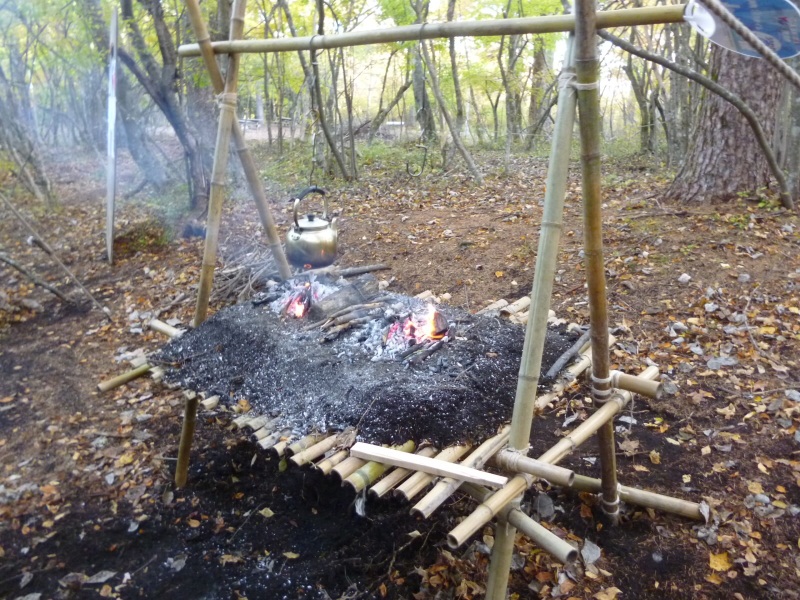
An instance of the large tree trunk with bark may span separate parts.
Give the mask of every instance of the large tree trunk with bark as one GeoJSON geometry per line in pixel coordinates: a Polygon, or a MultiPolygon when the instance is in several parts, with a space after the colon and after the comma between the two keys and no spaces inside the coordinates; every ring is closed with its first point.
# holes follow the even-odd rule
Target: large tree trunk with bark
{"type": "MultiPolygon", "coordinates": [[[[748,123],[735,108],[717,95],[706,92],[697,125],[689,142],[689,148],[683,165],[667,193],[669,197],[687,202],[699,202],[714,199],[729,199],[744,191],[751,191],[767,186],[770,181],[770,169],[748,123]]],[[[710,72],[712,79],[744,99],[756,114],[765,131],[768,140],[773,136],[783,80],[779,73],[761,60],[736,54],[715,46],[711,52],[710,72]]]]}

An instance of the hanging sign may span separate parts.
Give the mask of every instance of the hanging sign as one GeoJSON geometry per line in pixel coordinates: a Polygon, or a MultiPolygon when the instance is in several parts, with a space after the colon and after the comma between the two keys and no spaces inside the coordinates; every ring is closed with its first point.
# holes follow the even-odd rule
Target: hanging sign
{"type": "Polygon", "coordinates": [[[114,220],[116,185],[116,111],[117,98],[116,94],[117,70],[118,20],[116,10],[112,13],[109,40],[108,102],[107,139],[107,195],[106,218],[106,240],[107,256],[109,263],[113,263],[114,220]]]}
{"type": "MultiPolygon", "coordinates": [[[[800,54],[800,11],[790,0],[721,0],[721,4],[781,58],[789,58],[800,54]]],[[[760,57],[760,54],[716,15],[703,6],[701,1],[691,0],[686,8],[685,19],[699,34],[720,46],[746,56],[760,57]]]]}

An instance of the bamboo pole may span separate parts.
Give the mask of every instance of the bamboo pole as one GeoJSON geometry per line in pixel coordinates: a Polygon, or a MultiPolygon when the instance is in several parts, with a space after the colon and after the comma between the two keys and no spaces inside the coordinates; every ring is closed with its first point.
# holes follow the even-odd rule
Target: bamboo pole
{"type": "MultiPolygon", "coordinates": [[[[365,30],[333,35],[318,35],[302,37],[220,42],[212,42],[211,47],[215,54],[234,53],[264,53],[336,48],[442,38],[475,36],[473,37],[525,34],[538,34],[573,31],[576,18],[570,14],[523,18],[474,21],[455,21],[412,25],[382,29],[365,30]]],[[[684,5],[676,5],[603,11],[598,16],[598,27],[602,28],[683,22],[684,5]]],[[[183,57],[201,56],[201,47],[196,43],[179,46],[179,55],[183,57]]]]}
{"type": "MultiPolygon", "coordinates": [[[[575,118],[576,94],[569,84],[574,71],[574,36],[570,35],[568,45],[564,72],[561,77],[556,122],[547,176],[544,208],[525,336],[512,417],[509,447],[523,452],[528,448],[545,343],[563,218],[564,201],[566,194],[572,134],[575,118]]],[[[499,600],[505,597],[513,548],[514,534],[512,525],[498,524],[497,529],[510,530],[494,543],[492,550],[487,583],[487,600],[499,600]]]]}
{"type": "Polygon", "coordinates": [[[195,395],[185,400],[184,414],[175,475],[175,483],[177,488],[183,488],[187,482],[190,453],[196,422],[197,409],[199,401],[199,397],[195,395]]]}
{"type": "Polygon", "coordinates": [[[308,463],[323,455],[339,443],[339,435],[334,434],[301,451],[294,453],[289,460],[298,467],[308,463]]]}
{"type": "Polygon", "coordinates": [[[528,473],[540,479],[544,479],[552,484],[564,487],[571,487],[575,477],[575,473],[571,470],[528,457],[516,451],[508,450],[503,450],[494,456],[494,463],[500,468],[507,471],[528,473]]]}
{"type": "Polygon", "coordinates": [[[365,465],[367,461],[354,457],[350,457],[343,460],[332,468],[331,473],[336,474],[342,482],[353,473],[360,468],[365,465]]]}
{"type": "Polygon", "coordinates": [[[345,449],[337,452],[329,457],[315,464],[314,467],[323,474],[326,475],[330,474],[333,468],[348,458],[349,455],[349,451],[345,449]]]}
{"type": "MultiPolygon", "coordinates": [[[[621,500],[629,504],[645,507],[697,520],[705,520],[700,510],[700,504],[644,490],[620,485],[619,492],[621,500]]],[[[572,489],[576,491],[594,493],[601,492],[601,480],[576,474],[573,484],[572,489]]]]}
{"type": "MultiPolygon", "coordinates": [[[[280,275],[284,279],[292,278],[292,273],[281,244],[279,234],[267,200],[263,185],[254,161],[247,147],[243,133],[237,119],[233,119],[232,124],[232,131],[236,150],[241,162],[249,188],[253,197],[263,226],[266,234],[268,243],[280,275]]],[[[198,0],[187,0],[186,5],[189,16],[205,65],[210,76],[214,93],[218,94],[224,91],[224,82],[212,48],[209,33],[200,11],[198,0]]]]}
{"type": "MultiPolygon", "coordinates": [[[[411,514],[427,518],[459,488],[463,482],[450,478],[444,478],[437,483],[430,492],[419,501],[411,510],[411,514]]],[[[486,440],[464,460],[460,464],[471,467],[480,468],[497,452],[507,443],[510,427],[504,426],[498,434],[486,440]]]]}
{"type": "Polygon", "coordinates": [[[286,453],[287,457],[290,457],[297,453],[309,448],[326,438],[326,434],[322,433],[312,433],[289,445],[286,449],[286,453]]]}
{"type": "MultiPolygon", "coordinates": [[[[592,395],[595,405],[602,405],[611,395],[609,359],[609,343],[606,287],[602,233],[602,198],[600,160],[599,63],[597,56],[597,42],[596,29],[598,25],[595,0],[577,0],[575,33],[576,43],[576,71],[578,91],[578,104],[581,123],[580,132],[583,200],[585,261],[587,277],[592,348],[592,395]]],[[[613,524],[618,521],[618,502],[615,444],[613,423],[609,419],[597,432],[603,486],[601,505],[613,524]]]]}
{"type": "MultiPolygon", "coordinates": [[[[415,472],[411,469],[400,468],[396,468],[378,482],[370,487],[368,492],[372,497],[377,498],[383,497],[387,493],[415,472]]],[[[433,457],[437,452],[436,448],[432,446],[427,446],[415,452],[418,456],[433,457]]]]}
{"type": "MultiPolygon", "coordinates": [[[[220,98],[220,110],[211,180],[211,188],[209,201],[205,243],[193,326],[198,327],[206,318],[217,256],[219,230],[224,198],[227,166],[232,128],[236,119],[237,88],[238,82],[239,58],[238,54],[230,54],[223,93],[220,98]]],[[[246,0],[235,0],[233,4],[230,27],[230,36],[233,41],[240,38],[243,32],[246,0]]]]}
{"type": "Polygon", "coordinates": [[[100,392],[105,392],[120,386],[133,380],[143,375],[151,370],[152,366],[148,363],[145,363],[127,372],[107,380],[98,383],[97,388],[100,392]]]}
{"type": "Polygon", "coordinates": [[[643,395],[651,398],[660,399],[662,395],[663,388],[660,382],[642,378],[641,376],[635,376],[624,373],[620,371],[615,370],[610,373],[612,387],[643,395]]]}

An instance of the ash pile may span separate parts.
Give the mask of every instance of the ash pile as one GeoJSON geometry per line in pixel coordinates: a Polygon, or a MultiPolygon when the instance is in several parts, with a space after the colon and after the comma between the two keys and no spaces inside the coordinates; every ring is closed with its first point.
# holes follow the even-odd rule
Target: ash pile
{"type": "MultiPolygon", "coordinates": [[[[188,389],[219,395],[223,403],[234,404],[245,398],[256,414],[280,418],[281,426],[298,435],[319,431],[333,432],[355,427],[361,440],[375,443],[432,442],[441,447],[460,442],[478,442],[496,433],[497,428],[511,419],[525,329],[496,317],[474,315],[462,310],[380,290],[374,277],[367,275],[351,281],[305,276],[275,285],[250,301],[221,310],[197,328],[170,342],[152,360],[166,369],[166,380],[188,389]]],[[[574,343],[576,336],[557,326],[548,332],[542,364],[543,374],[574,343]]]]}

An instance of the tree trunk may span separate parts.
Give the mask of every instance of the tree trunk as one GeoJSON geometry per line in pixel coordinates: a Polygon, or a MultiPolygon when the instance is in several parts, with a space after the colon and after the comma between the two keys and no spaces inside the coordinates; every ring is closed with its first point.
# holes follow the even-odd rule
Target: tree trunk
{"type": "MultiPolygon", "coordinates": [[[[770,183],[770,169],[747,122],[735,108],[718,96],[705,93],[698,123],[691,137],[685,162],[667,193],[669,197],[688,202],[696,202],[714,199],[729,199],[744,191],[754,191],[770,183]]],[[[764,129],[767,139],[772,139],[783,80],[778,72],[759,59],[742,56],[714,46],[711,52],[710,74],[712,78],[744,100],[753,110],[764,129]]]]}

